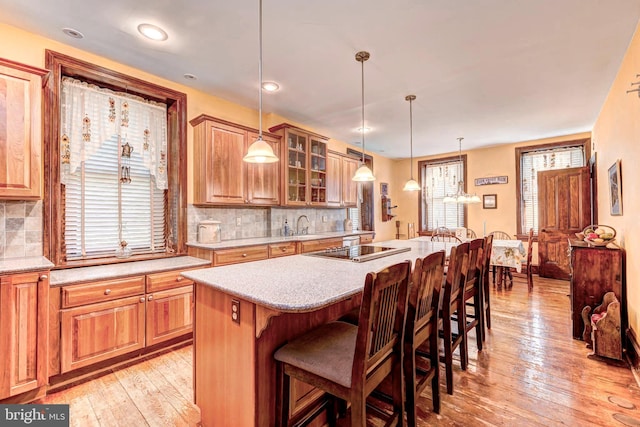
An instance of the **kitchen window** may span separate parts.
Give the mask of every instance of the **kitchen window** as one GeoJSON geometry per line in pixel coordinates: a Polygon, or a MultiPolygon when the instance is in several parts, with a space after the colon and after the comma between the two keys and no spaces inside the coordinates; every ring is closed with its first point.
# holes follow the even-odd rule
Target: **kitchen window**
{"type": "Polygon", "coordinates": [[[58,266],[88,265],[115,262],[123,255],[116,252],[125,240],[129,259],[148,259],[186,253],[186,95],[109,70],[51,51],[46,51],[46,64],[52,75],[49,82],[51,95],[44,106],[49,124],[45,139],[48,169],[45,186],[48,190],[45,200],[45,241],[44,253],[58,266]]]}
{"type": "Polygon", "coordinates": [[[517,183],[518,201],[517,211],[518,217],[518,237],[524,236],[530,228],[534,228],[534,234],[538,234],[538,195],[537,172],[542,171],[585,166],[588,153],[588,140],[573,141],[536,146],[520,147],[516,148],[517,183]]]}
{"type": "Polygon", "coordinates": [[[421,190],[420,195],[420,206],[419,210],[420,232],[428,233],[439,227],[445,227],[452,229],[465,226],[466,220],[466,212],[465,205],[456,203],[444,203],[445,196],[455,194],[458,188],[458,182],[462,178],[466,184],[466,155],[463,155],[461,160],[459,156],[424,161],[420,161],[418,166],[421,190]]]}

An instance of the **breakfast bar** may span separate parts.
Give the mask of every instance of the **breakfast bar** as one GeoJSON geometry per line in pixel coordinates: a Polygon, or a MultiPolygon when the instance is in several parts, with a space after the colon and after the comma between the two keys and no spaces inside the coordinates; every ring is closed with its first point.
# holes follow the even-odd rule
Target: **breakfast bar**
{"type": "MultiPolygon", "coordinates": [[[[201,411],[202,425],[271,426],[275,424],[275,407],[276,379],[273,352],[289,340],[312,328],[336,319],[358,305],[366,273],[379,270],[406,259],[414,260],[440,250],[450,250],[452,243],[391,240],[367,246],[408,249],[402,252],[364,262],[356,262],[318,256],[300,255],[188,272],[183,275],[195,281],[194,357],[194,398],[201,411]]],[[[312,403],[317,397],[311,386],[293,383],[291,409],[293,414],[312,403]]]]}

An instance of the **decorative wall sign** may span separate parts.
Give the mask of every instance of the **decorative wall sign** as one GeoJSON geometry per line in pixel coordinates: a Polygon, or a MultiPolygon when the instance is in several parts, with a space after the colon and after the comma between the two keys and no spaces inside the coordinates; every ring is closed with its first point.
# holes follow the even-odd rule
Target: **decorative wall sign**
{"type": "Polygon", "coordinates": [[[508,176],[495,176],[497,177],[476,178],[475,181],[475,186],[489,185],[494,184],[507,184],[508,182],[508,176]]]}
{"type": "Polygon", "coordinates": [[[621,171],[621,161],[617,160],[608,170],[609,183],[610,197],[610,215],[622,215],[622,194],[621,171]]]}

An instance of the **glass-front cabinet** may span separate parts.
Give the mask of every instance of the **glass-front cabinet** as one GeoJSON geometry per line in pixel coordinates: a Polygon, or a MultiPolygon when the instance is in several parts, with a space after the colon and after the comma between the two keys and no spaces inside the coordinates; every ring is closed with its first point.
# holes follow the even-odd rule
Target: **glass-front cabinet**
{"type": "Polygon", "coordinates": [[[286,162],[283,162],[283,175],[285,192],[284,203],[291,206],[327,206],[327,138],[317,134],[286,124],[282,124],[269,129],[271,132],[281,135],[286,143],[286,162]]]}

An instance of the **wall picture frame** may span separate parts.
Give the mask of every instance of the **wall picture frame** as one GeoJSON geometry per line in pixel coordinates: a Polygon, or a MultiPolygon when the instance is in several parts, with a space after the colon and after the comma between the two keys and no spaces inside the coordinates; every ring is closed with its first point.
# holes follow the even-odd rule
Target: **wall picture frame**
{"type": "Polygon", "coordinates": [[[610,214],[613,216],[620,216],[623,214],[622,203],[622,193],[621,170],[621,161],[618,159],[608,170],[609,195],[610,207],[610,214]]]}
{"type": "Polygon", "coordinates": [[[497,209],[497,194],[486,194],[484,195],[483,196],[483,209],[497,209]]]}

